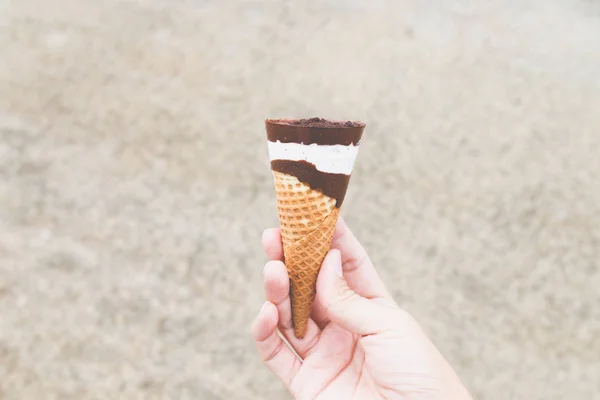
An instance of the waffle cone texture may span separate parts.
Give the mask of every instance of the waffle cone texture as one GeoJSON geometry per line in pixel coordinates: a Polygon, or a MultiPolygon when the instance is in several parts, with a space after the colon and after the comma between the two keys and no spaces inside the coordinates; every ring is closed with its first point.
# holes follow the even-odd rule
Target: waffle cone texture
{"type": "Polygon", "coordinates": [[[290,281],[290,292],[294,330],[297,338],[304,338],[316,293],[316,282],[321,265],[330,248],[335,228],[339,215],[339,210],[336,206],[336,200],[314,190],[293,176],[273,171],[285,261],[290,281]]]}

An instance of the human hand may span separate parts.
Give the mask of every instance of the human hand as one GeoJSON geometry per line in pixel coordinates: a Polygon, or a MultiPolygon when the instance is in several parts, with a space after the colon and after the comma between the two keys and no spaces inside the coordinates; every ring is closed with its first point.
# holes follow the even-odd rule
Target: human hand
{"type": "Polygon", "coordinates": [[[263,235],[263,246],[269,260],[264,269],[265,302],[252,327],[252,333],[261,357],[270,369],[296,398],[301,400],[318,399],[449,399],[466,400],[471,398],[451,367],[424,333],[414,319],[394,302],[366,253],[341,218],[336,228],[331,248],[322,265],[317,282],[317,293],[307,331],[303,339],[296,338],[293,329],[287,272],[284,263],[280,229],[267,229],[263,235]]]}

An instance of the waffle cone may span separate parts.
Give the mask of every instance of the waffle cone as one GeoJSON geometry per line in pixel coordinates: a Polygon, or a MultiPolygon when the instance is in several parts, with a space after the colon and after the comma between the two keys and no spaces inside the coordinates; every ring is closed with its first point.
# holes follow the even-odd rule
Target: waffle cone
{"type": "Polygon", "coordinates": [[[321,265],[330,247],[333,235],[339,214],[339,210],[336,206],[336,200],[310,188],[293,176],[273,171],[277,198],[277,202],[284,252],[285,261],[290,281],[290,291],[293,323],[295,334],[298,338],[304,337],[310,316],[316,292],[316,282],[321,265]]]}

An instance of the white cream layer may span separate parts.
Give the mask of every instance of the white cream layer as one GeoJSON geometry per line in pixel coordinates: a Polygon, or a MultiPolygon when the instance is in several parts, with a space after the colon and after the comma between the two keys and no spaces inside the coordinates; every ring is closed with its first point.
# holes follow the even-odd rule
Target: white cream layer
{"type": "Polygon", "coordinates": [[[315,165],[316,169],[322,172],[350,175],[352,171],[358,153],[359,145],[329,145],[307,144],[274,142],[268,141],[269,155],[271,160],[307,161],[315,165]]]}

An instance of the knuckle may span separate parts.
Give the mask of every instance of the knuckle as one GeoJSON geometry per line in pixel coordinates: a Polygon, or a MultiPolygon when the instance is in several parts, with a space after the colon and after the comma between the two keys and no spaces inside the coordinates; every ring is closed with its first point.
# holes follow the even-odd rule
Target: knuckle
{"type": "Polygon", "coordinates": [[[347,285],[343,285],[340,289],[340,290],[337,297],[337,302],[340,303],[348,303],[358,299],[360,296],[353,290],[347,285]]]}
{"type": "Polygon", "coordinates": [[[345,272],[352,272],[359,269],[365,265],[368,259],[367,253],[362,249],[356,256],[346,259],[343,264],[343,268],[345,272]]]}

